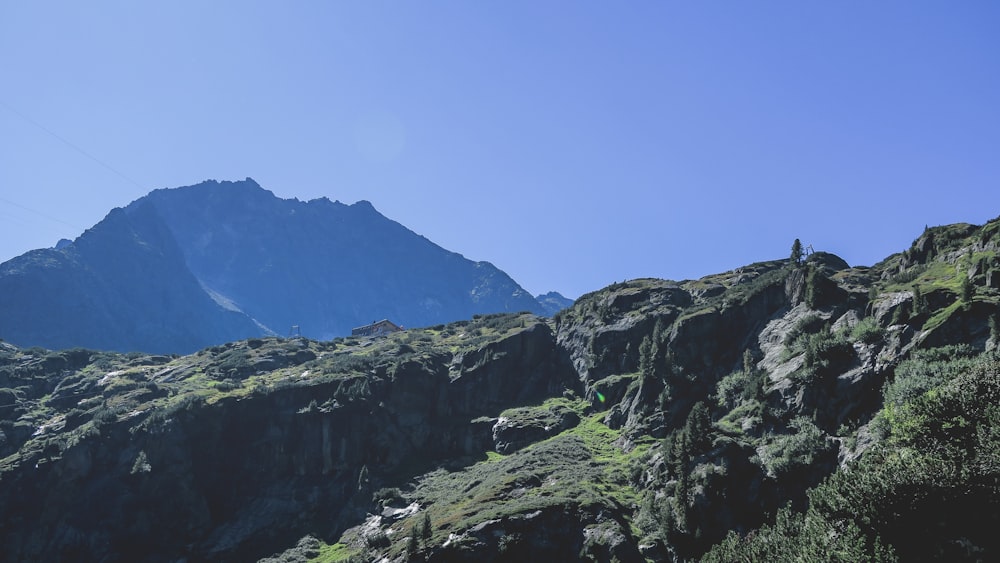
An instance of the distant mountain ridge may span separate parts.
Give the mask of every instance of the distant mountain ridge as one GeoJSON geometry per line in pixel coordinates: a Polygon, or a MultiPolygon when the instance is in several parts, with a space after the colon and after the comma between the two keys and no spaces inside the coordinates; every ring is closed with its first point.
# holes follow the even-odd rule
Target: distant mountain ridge
{"type": "Polygon", "coordinates": [[[260,328],[243,314],[225,310],[210,298],[184,264],[183,256],[166,227],[152,208],[144,207],[130,215],[117,208],[97,225],[84,233],[72,244],[59,249],[34,250],[0,265],[0,338],[25,346],[63,347],[86,346],[107,349],[164,352],[195,350],[216,339],[232,339],[260,333],[260,328]]]}
{"type": "Polygon", "coordinates": [[[323,339],[350,333],[350,329],[384,317],[406,326],[425,326],[461,319],[484,313],[526,311],[545,314],[552,307],[541,304],[505,273],[488,262],[474,262],[441,247],[380,214],[367,200],[349,205],[323,198],[305,202],[279,198],[250,179],[237,182],[209,181],[186,187],[156,190],[109,215],[71,244],[60,241],[58,248],[32,251],[0,265],[0,337],[23,346],[39,345],[50,348],[79,346],[126,351],[187,352],[240,338],[270,334],[285,334],[296,325],[304,336],[323,339]]]}
{"type": "Polygon", "coordinates": [[[536,296],[536,299],[541,305],[546,314],[551,316],[573,305],[574,300],[568,298],[555,291],[553,291],[536,296]]]}

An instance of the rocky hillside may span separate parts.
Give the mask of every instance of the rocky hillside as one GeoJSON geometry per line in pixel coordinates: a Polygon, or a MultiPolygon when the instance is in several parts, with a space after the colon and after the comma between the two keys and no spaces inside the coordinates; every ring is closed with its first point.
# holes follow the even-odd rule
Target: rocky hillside
{"type": "Polygon", "coordinates": [[[995,530],[1000,521],[1000,366],[998,354],[1000,222],[930,228],[907,250],[871,267],[851,267],[832,254],[761,263],[692,281],[633,280],[586,295],[551,319],[525,314],[489,315],[370,340],[351,338],[322,341],[268,337],[237,341],[184,356],[0,348],[0,539],[3,560],[202,561],[601,561],[996,560],[1000,552],[995,530]]]}
{"type": "Polygon", "coordinates": [[[487,262],[474,262],[444,249],[378,213],[367,201],[349,205],[322,199],[307,202],[279,199],[249,179],[241,182],[209,182],[182,188],[157,190],[116,211],[72,243],[28,253],[0,265],[0,337],[23,346],[72,347],[182,354],[235,339],[272,334],[287,335],[295,325],[302,335],[323,339],[350,334],[351,329],[386,317],[403,326],[426,326],[486,313],[528,311],[542,314],[546,308],[503,272],[487,262]]]}

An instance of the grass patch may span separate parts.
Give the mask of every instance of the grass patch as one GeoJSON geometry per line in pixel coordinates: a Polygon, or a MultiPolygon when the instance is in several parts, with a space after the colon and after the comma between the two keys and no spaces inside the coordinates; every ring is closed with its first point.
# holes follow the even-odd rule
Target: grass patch
{"type": "Polygon", "coordinates": [[[923,331],[926,332],[932,331],[940,326],[954,313],[960,309],[963,305],[961,301],[957,301],[944,308],[939,310],[924,323],[923,327],[923,331]]]}
{"type": "MultiPolygon", "coordinates": [[[[487,459],[458,471],[438,470],[423,476],[410,496],[423,507],[420,513],[393,524],[391,538],[406,538],[412,526],[419,525],[425,510],[434,524],[430,544],[443,542],[450,534],[459,534],[480,523],[557,506],[633,506],[639,499],[629,480],[630,468],[644,458],[655,440],[650,438],[639,442],[627,453],[618,446],[623,432],[609,428],[602,422],[604,413],[594,413],[582,417],[579,425],[509,455],[489,454],[487,459]]],[[[554,398],[534,408],[542,412],[559,406],[583,413],[587,407],[585,401],[554,398]]],[[[390,549],[389,557],[403,553],[403,541],[397,541],[390,549]]]]}
{"type": "Polygon", "coordinates": [[[745,419],[755,417],[760,419],[760,405],[751,401],[744,401],[732,409],[715,423],[718,429],[727,434],[732,435],[743,435],[743,423],[745,419]]]}
{"type": "Polygon", "coordinates": [[[329,545],[321,541],[319,549],[319,555],[314,558],[310,559],[310,563],[338,563],[350,561],[351,559],[360,555],[359,551],[341,543],[337,543],[329,545]]]}
{"type": "Polygon", "coordinates": [[[686,313],[680,316],[676,319],[675,324],[679,324],[690,320],[696,317],[707,315],[717,314],[719,310],[711,306],[705,306],[686,313]]]}
{"type": "Polygon", "coordinates": [[[852,341],[861,342],[868,344],[873,344],[882,340],[885,335],[885,330],[876,323],[872,317],[867,317],[856,324],[851,330],[850,336],[852,341]]]}

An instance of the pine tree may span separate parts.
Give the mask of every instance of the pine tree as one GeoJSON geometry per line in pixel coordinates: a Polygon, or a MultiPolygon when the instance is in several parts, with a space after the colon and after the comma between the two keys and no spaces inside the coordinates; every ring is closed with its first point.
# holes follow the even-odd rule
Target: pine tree
{"type": "Polygon", "coordinates": [[[926,301],[918,284],[913,286],[913,315],[920,315],[926,312],[926,301]]]}
{"type": "Polygon", "coordinates": [[[703,401],[699,401],[692,408],[688,416],[683,433],[687,435],[690,446],[690,453],[704,453],[711,444],[711,421],[710,414],[706,405],[703,401]]]}
{"type": "Polygon", "coordinates": [[[682,429],[676,433],[673,445],[673,453],[672,457],[674,474],[679,479],[686,475],[688,466],[691,459],[691,447],[690,438],[685,431],[682,429]]]}
{"type": "Polygon", "coordinates": [[[799,239],[797,237],[792,244],[791,251],[790,260],[792,264],[797,265],[801,264],[804,254],[802,245],[799,239]]]}
{"type": "Polygon", "coordinates": [[[688,503],[690,492],[690,477],[686,469],[679,474],[675,487],[675,495],[674,495],[677,511],[677,521],[686,532],[690,530],[688,503]]]}
{"type": "Polygon", "coordinates": [[[974,292],[974,287],[972,282],[967,275],[962,274],[961,283],[961,301],[965,310],[969,310],[970,309],[974,292]]]}
{"type": "Polygon", "coordinates": [[[674,472],[676,465],[676,451],[675,446],[676,436],[676,432],[671,432],[665,436],[662,445],[664,464],[667,476],[676,475],[674,472]]]}
{"type": "Polygon", "coordinates": [[[762,372],[752,381],[752,399],[755,405],[755,413],[763,420],[766,413],[766,403],[767,389],[770,382],[769,376],[766,372],[762,372]]]}
{"type": "Polygon", "coordinates": [[[408,557],[411,558],[416,554],[419,548],[418,541],[418,534],[417,526],[411,526],[410,533],[409,537],[407,541],[407,549],[406,549],[408,557]]]}

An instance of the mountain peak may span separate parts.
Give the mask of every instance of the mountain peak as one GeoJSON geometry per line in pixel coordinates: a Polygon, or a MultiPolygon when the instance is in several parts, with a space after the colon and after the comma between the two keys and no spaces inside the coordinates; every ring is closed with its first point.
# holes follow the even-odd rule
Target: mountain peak
{"type": "MultiPolygon", "coordinates": [[[[59,274],[67,286],[90,275],[115,280],[120,255],[131,256],[157,276],[118,276],[144,291],[129,293],[115,283],[86,285],[100,296],[79,295],[82,301],[95,301],[69,322],[92,326],[92,336],[105,332],[102,322],[125,326],[138,314],[162,324],[173,318],[155,305],[181,299],[202,304],[201,323],[170,326],[148,334],[146,341],[127,341],[128,349],[181,352],[242,337],[287,333],[290,326],[300,326],[302,335],[323,339],[349,334],[352,329],[378,316],[406,326],[424,326],[468,318],[475,314],[528,310],[542,313],[543,307],[506,274],[490,264],[469,261],[446,250],[380,214],[367,199],[348,205],[322,198],[307,202],[279,198],[250,178],[238,182],[210,180],[189,186],[156,190],[124,207],[113,209],[99,225],[87,230],[66,252],[67,260],[59,274]],[[191,333],[183,347],[172,348],[168,333],[191,333]],[[133,302],[117,302],[117,295],[132,294],[133,302]],[[233,333],[233,324],[248,330],[233,333]],[[152,264],[158,260],[170,266],[152,264]]],[[[106,340],[71,337],[45,338],[45,329],[32,330],[12,314],[0,318],[0,336],[20,344],[54,347],[88,346],[123,350],[125,345],[106,340]]],[[[26,318],[33,318],[30,307],[47,299],[44,283],[26,288],[9,279],[19,292],[28,292],[33,298],[20,305],[26,318]]],[[[41,323],[70,314],[56,309],[32,322],[41,323]]]]}
{"type": "Polygon", "coordinates": [[[541,304],[546,314],[552,316],[564,309],[573,305],[575,301],[565,297],[554,290],[549,292],[536,296],[536,300],[541,304]]]}

